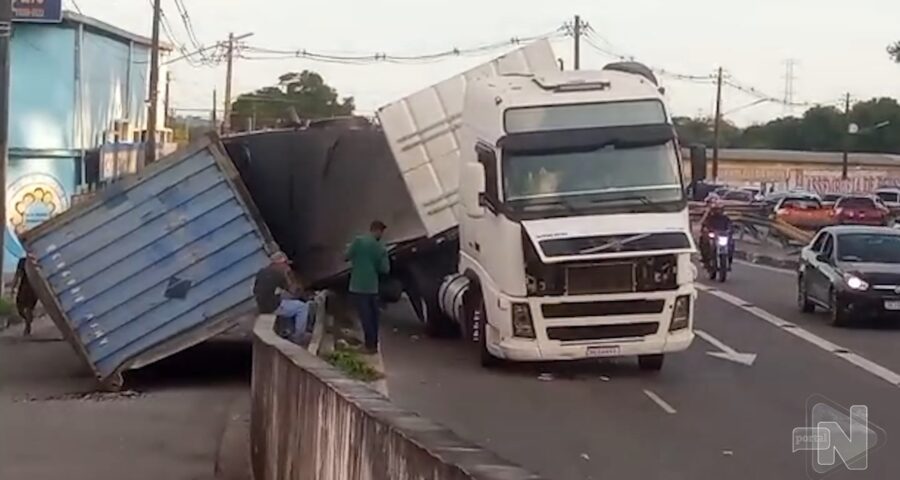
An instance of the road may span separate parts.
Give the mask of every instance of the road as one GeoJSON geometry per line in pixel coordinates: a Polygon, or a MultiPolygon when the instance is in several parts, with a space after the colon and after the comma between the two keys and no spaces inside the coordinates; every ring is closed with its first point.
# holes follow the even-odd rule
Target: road
{"type": "Polygon", "coordinates": [[[87,480],[124,479],[168,479],[187,480],[237,477],[219,467],[223,465],[235,471],[245,468],[234,455],[246,456],[245,440],[229,435],[232,419],[238,418],[247,407],[250,352],[249,344],[238,342],[210,342],[167,359],[126,377],[126,391],[115,394],[96,393],[96,385],[70,346],[61,340],[59,333],[48,320],[37,322],[34,338],[21,339],[19,326],[0,333],[0,446],[0,477],[4,480],[82,479],[87,480]]]}
{"type": "Polygon", "coordinates": [[[800,314],[795,304],[795,277],[789,272],[739,264],[726,284],[710,284],[698,297],[695,325],[708,340],[698,337],[688,351],[667,357],[662,373],[639,372],[634,359],[566,364],[509,365],[493,371],[478,367],[475,353],[458,342],[426,339],[408,309],[391,310],[388,321],[394,326],[386,328],[383,351],[391,398],[401,406],[420,412],[507,458],[551,479],[778,479],[815,478],[810,452],[791,452],[791,431],[806,424],[808,405],[823,398],[839,406],[867,405],[872,429],[881,438],[869,453],[867,471],[851,472],[840,466],[826,478],[894,478],[900,469],[900,457],[887,437],[900,430],[900,378],[893,372],[900,372],[900,322],[869,324],[840,330],[827,324],[826,314],[800,314]],[[750,366],[707,354],[720,351],[721,345],[741,353],[758,355],[750,366]]]}

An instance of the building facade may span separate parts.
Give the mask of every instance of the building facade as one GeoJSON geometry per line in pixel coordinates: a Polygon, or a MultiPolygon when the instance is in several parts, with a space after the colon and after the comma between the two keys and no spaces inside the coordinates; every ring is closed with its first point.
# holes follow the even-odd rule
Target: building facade
{"type": "MultiPolygon", "coordinates": [[[[36,15],[31,18],[15,17],[11,42],[10,119],[9,163],[7,169],[7,226],[4,257],[4,271],[9,272],[24,252],[15,234],[20,233],[68,208],[73,198],[86,185],[110,176],[110,171],[133,170],[134,157],[124,165],[102,165],[110,156],[104,151],[138,151],[146,126],[149,85],[150,40],[130,33],[91,18],[69,12],[60,12],[56,18],[36,15]]],[[[161,130],[164,116],[160,105],[160,121],[155,130],[161,130]]]]}

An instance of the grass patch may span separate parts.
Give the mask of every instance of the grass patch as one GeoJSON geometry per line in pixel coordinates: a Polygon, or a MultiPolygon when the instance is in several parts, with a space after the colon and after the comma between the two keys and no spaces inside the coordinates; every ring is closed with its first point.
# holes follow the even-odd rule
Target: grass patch
{"type": "Polygon", "coordinates": [[[371,382],[383,378],[382,374],[368,364],[361,356],[358,352],[350,350],[337,350],[326,355],[326,360],[348,376],[354,379],[366,382],[371,382]]]}
{"type": "Polygon", "coordinates": [[[13,301],[7,298],[0,297],[0,316],[11,316],[16,315],[16,311],[15,306],[13,301]]]}

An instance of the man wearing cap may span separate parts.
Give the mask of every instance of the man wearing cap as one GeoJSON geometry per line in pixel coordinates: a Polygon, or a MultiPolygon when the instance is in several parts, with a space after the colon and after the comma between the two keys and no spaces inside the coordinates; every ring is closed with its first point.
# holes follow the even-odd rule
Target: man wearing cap
{"type": "Polygon", "coordinates": [[[299,288],[293,281],[291,275],[290,260],[283,252],[277,251],[270,256],[270,263],[258,272],[255,279],[253,290],[259,313],[264,314],[274,314],[278,317],[292,319],[290,336],[296,341],[300,340],[306,331],[309,309],[309,303],[295,297],[300,293],[299,288]]]}
{"type": "Polygon", "coordinates": [[[379,275],[389,274],[389,262],[386,247],[380,242],[386,227],[383,222],[376,220],[371,223],[369,232],[356,238],[349,247],[346,256],[351,264],[351,270],[349,290],[354,298],[365,339],[365,348],[367,353],[376,353],[378,349],[379,307],[378,303],[379,281],[379,275]]]}

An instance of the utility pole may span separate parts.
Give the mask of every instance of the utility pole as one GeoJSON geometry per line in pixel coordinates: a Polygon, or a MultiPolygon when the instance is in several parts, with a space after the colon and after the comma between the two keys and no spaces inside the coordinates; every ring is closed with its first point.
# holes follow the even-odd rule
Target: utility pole
{"type": "Polygon", "coordinates": [[[250,37],[254,33],[248,33],[237,37],[231,32],[228,39],[227,58],[227,66],[225,90],[225,103],[224,107],[222,129],[223,133],[229,133],[231,126],[232,83],[235,42],[250,37]]]}
{"type": "Polygon", "coordinates": [[[582,25],[580,16],[575,14],[574,21],[574,27],[573,31],[574,35],[574,61],[573,63],[575,71],[580,69],[580,39],[582,31],[581,29],[582,25]]]}
{"type": "Polygon", "coordinates": [[[213,107],[211,112],[211,116],[212,128],[214,131],[218,131],[217,118],[217,91],[215,88],[213,91],[213,107]]]}
{"type": "Polygon", "coordinates": [[[152,29],[152,39],[149,88],[149,109],[146,130],[146,147],[143,165],[138,165],[139,169],[156,161],[157,154],[156,137],[156,129],[158,113],[159,71],[160,28],[161,6],[161,0],[154,0],[154,7],[152,29]]]}
{"type": "Polygon", "coordinates": [[[172,78],[171,71],[167,71],[166,76],[166,80],[164,98],[164,126],[168,125],[170,118],[170,86],[172,78]]]}
{"type": "MultiPolygon", "coordinates": [[[[9,99],[10,69],[10,43],[12,28],[12,7],[11,0],[0,0],[0,219],[4,219],[2,224],[6,229],[6,171],[8,156],[9,99]]],[[[0,280],[2,280],[3,272],[3,257],[5,257],[5,247],[4,243],[5,231],[0,237],[0,280]]],[[[0,281],[0,292],[2,292],[2,286],[4,282],[0,281]]]]}
{"type": "Polygon", "coordinates": [[[714,139],[713,150],[712,173],[713,182],[717,181],[718,172],[720,137],[721,113],[721,104],[723,77],[723,69],[719,66],[717,76],[717,87],[715,113],[714,126],[714,139]]]}
{"type": "Polygon", "coordinates": [[[849,154],[850,126],[850,93],[848,92],[845,97],[844,120],[843,139],[842,146],[843,144],[842,167],[842,179],[845,180],[848,178],[848,158],[849,154]]]}
{"type": "Polygon", "coordinates": [[[231,102],[233,67],[234,41],[234,34],[230,32],[228,41],[227,58],[227,67],[225,89],[225,101],[223,115],[222,132],[227,134],[230,130],[231,102]]]}
{"type": "Polygon", "coordinates": [[[793,109],[792,105],[794,100],[795,93],[794,84],[796,78],[795,73],[795,67],[797,63],[795,59],[787,59],[785,62],[785,70],[784,105],[784,114],[789,115],[793,114],[793,109]]]}

